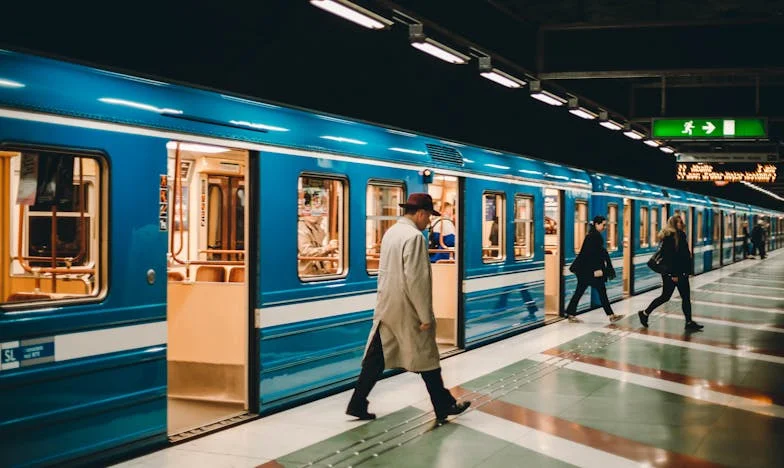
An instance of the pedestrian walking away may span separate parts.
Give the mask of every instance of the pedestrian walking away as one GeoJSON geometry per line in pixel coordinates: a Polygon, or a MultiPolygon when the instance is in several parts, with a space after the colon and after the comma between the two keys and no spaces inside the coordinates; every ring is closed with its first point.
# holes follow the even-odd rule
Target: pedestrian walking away
{"type": "Polygon", "coordinates": [[[676,286],[681,297],[682,309],[685,320],[685,328],[688,332],[701,330],[703,326],[692,320],[691,309],[689,276],[693,274],[692,254],[688,244],[687,236],[684,230],[684,222],[680,216],[676,215],[669,218],[665,227],[659,233],[658,237],[661,243],[660,248],[662,259],[662,294],[653,300],[646,309],[638,312],[638,316],[643,326],[647,328],[649,315],[658,307],[670,299],[676,286]]]}
{"type": "Polygon", "coordinates": [[[367,397],[385,369],[403,369],[420,374],[426,386],[438,421],[443,422],[450,415],[460,414],[470,406],[470,402],[458,402],[443,384],[435,330],[436,323],[432,303],[432,286],[431,269],[426,240],[422,232],[430,223],[430,216],[441,216],[433,207],[432,198],[426,193],[412,193],[405,204],[400,204],[404,209],[404,215],[382,237],[379,269],[377,302],[360,374],[345,414],[364,420],[375,419],[376,415],[367,411],[369,404],[367,397]]]}
{"type": "Polygon", "coordinates": [[[606,229],[606,218],[602,216],[596,216],[592,221],[589,231],[584,240],[581,248],[570,269],[577,277],[578,282],[575,292],[566,309],[566,316],[571,321],[577,321],[575,314],[580,299],[590,285],[597,292],[604,310],[612,323],[624,317],[613,312],[607,295],[605,282],[614,279],[616,275],[610,258],[605,246],[605,242],[601,233],[606,229]]]}

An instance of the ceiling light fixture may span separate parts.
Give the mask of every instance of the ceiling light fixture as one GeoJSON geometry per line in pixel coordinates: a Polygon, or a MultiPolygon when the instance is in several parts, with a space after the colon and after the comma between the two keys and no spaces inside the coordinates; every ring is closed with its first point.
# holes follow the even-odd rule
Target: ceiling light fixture
{"type": "Polygon", "coordinates": [[[553,93],[546,91],[542,89],[540,81],[531,81],[530,86],[530,96],[533,98],[550,105],[557,106],[561,106],[567,102],[567,100],[553,93]]]}
{"type": "Polygon", "coordinates": [[[485,78],[506,87],[515,89],[516,88],[520,88],[526,84],[525,80],[520,79],[494,68],[493,68],[490,57],[479,57],[479,67],[480,75],[485,78]]]}
{"type": "Polygon", "coordinates": [[[470,57],[455,50],[439,42],[429,38],[423,33],[423,24],[411,24],[409,27],[409,40],[412,46],[417,49],[440,59],[449,63],[458,64],[466,64],[470,59],[470,57]]]}
{"type": "Polygon", "coordinates": [[[346,0],[309,0],[312,5],[360,25],[369,29],[383,29],[387,28],[393,24],[393,22],[379,15],[346,0]]]}
{"type": "Polygon", "coordinates": [[[623,129],[623,125],[615,121],[610,119],[607,111],[600,111],[599,114],[600,125],[611,130],[616,131],[623,129]]]}
{"type": "Polygon", "coordinates": [[[623,134],[629,138],[635,140],[640,140],[644,138],[645,136],[644,134],[636,130],[632,129],[630,124],[626,124],[624,127],[624,131],[623,134]]]}
{"type": "Polygon", "coordinates": [[[661,146],[661,143],[659,141],[651,139],[646,139],[642,142],[645,144],[652,147],[657,147],[661,146]]]}
{"type": "Polygon", "coordinates": [[[568,103],[570,113],[583,119],[589,120],[593,120],[597,118],[597,114],[591,111],[584,107],[579,106],[578,99],[576,98],[569,98],[568,103]]]}
{"type": "Polygon", "coordinates": [[[667,146],[661,146],[659,149],[663,152],[670,154],[672,154],[676,151],[672,148],[667,146]]]}

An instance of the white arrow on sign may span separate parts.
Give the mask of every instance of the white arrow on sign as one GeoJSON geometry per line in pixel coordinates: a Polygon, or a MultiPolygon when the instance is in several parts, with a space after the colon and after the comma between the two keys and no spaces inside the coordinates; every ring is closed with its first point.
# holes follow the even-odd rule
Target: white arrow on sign
{"type": "Polygon", "coordinates": [[[709,135],[714,131],[716,127],[712,124],[713,123],[709,121],[701,128],[709,135]]]}

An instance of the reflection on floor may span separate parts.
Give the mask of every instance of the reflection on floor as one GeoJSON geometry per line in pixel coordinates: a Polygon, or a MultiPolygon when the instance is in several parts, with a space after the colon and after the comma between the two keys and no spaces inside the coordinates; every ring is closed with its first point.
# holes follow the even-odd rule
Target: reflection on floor
{"type": "Polygon", "coordinates": [[[244,404],[198,401],[173,398],[168,398],[168,422],[169,434],[176,434],[223,420],[244,413],[244,404]]]}
{"type": "Polygon", "coordinates": [[[313,466],[428,466],[471,467],[546,466],[555,467],[724,466],[761,467],[784,466],[784,303],[784,255],[774,252],[764,261],[746,261],[692,279],[693,318],[706,326],[701,333],[686,333],[678,295],[651,315],[648,329],[642,327],[636,313],[659,294],[659,289],[613,304],[614,311],[626,317],[611,325],[601,309],[582,314],[580,323],[559,322],[443,360],[443,379],[454,395],[473,402],[470,410],[442,425],[435,425],[431,404],[420,377],[408,372],[379,382],[370,395],[370,409],[380,418],[367,424],[344,415],[351,390],[127,462],[125,466],[143,467],[206,466],[266,467],[313,466]],[[736,288],[724,288],[717,294],[717,284],[744,284],[750,281],[756,284],[754,292],[738,293],[736,288]]]}

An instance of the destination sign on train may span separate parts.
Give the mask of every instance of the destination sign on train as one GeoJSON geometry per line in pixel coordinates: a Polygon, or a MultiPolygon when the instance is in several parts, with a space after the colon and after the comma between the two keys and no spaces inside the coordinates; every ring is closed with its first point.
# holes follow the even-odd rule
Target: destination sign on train
{"type": "Polygon", "coordinates": [[[767,120],[763,118],[691,118],[687,119],[654,119],[652,126],[652,138],[673,139],[722,139],[745,138],[767,138],[767,120]]]}
{"type": "Polygon", "coordinates": [[[777,177],[777,166],[773,164],[721,164],[699,163],[677,163],[676,174],[676,180],[680,181],[695,182],[735,182],[774,183],[777,177]]]}

